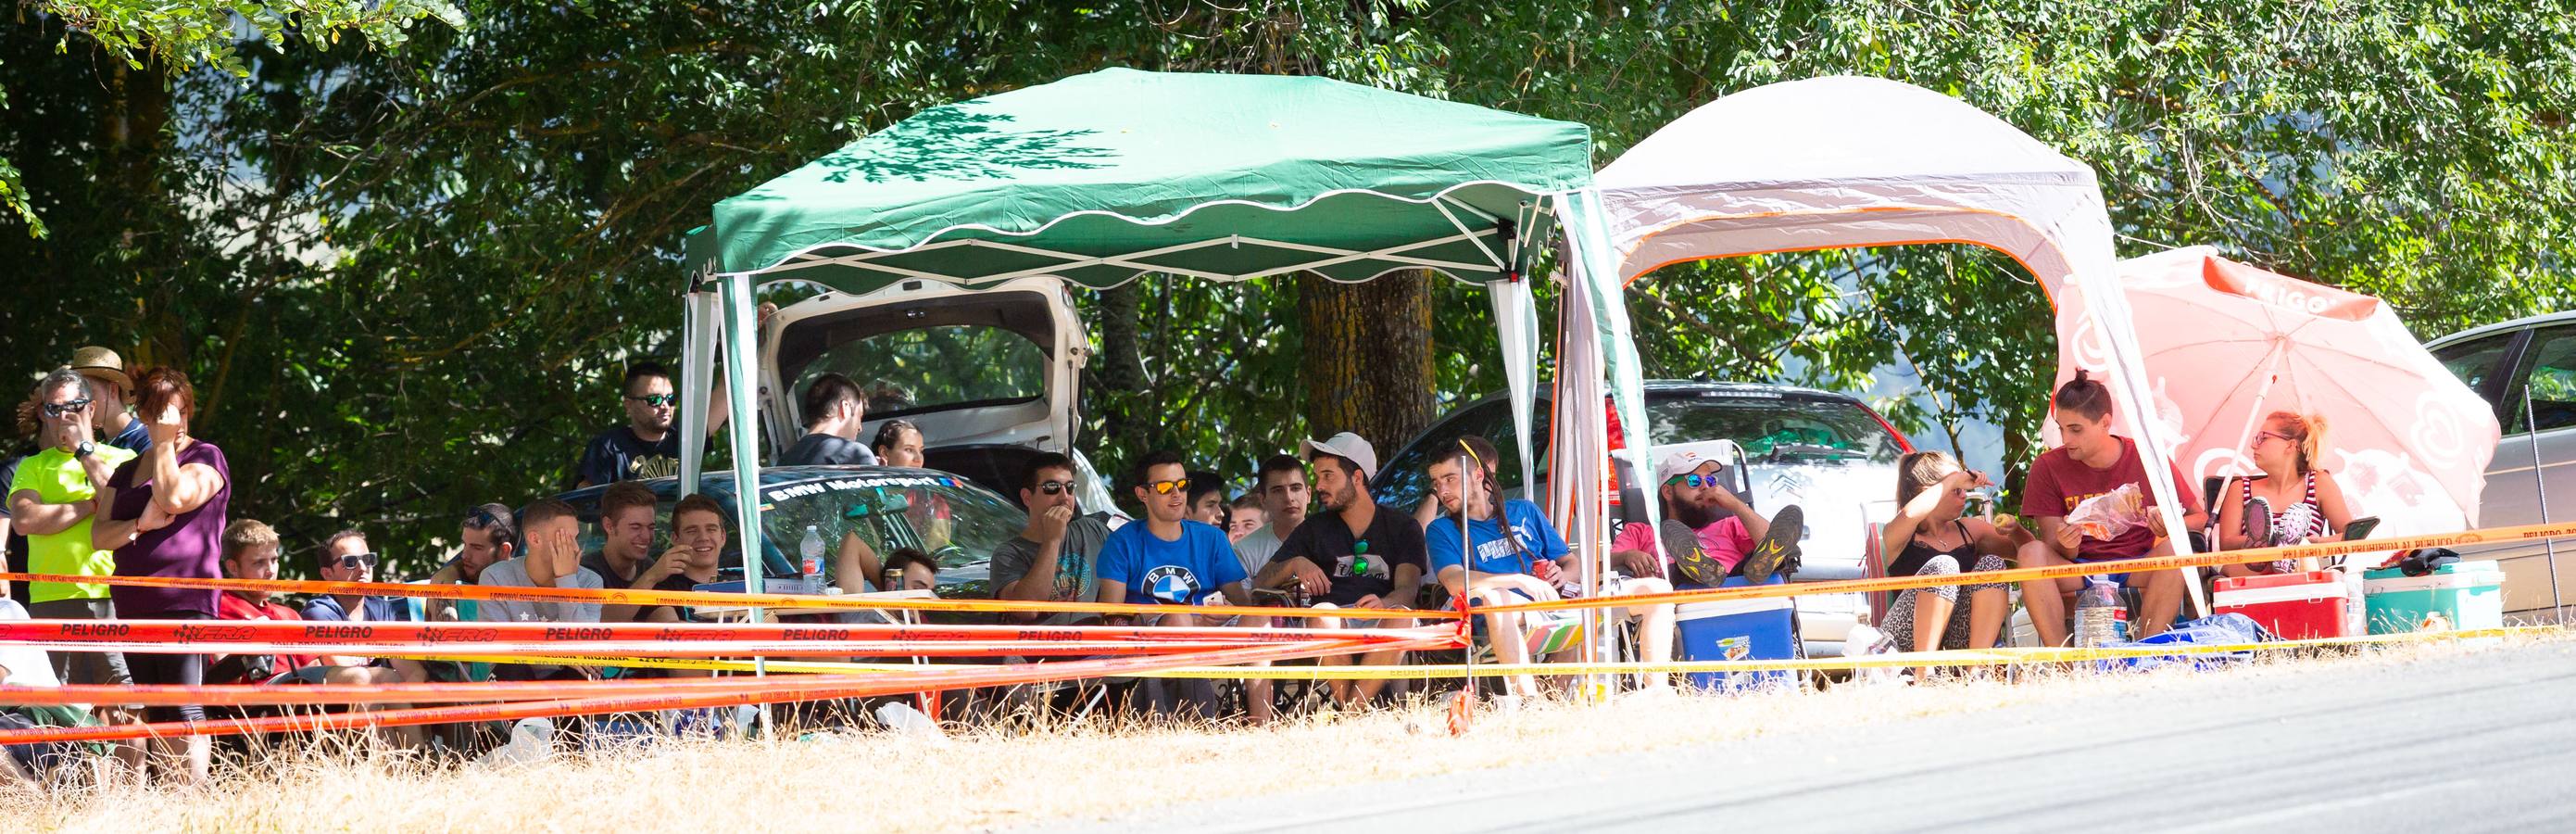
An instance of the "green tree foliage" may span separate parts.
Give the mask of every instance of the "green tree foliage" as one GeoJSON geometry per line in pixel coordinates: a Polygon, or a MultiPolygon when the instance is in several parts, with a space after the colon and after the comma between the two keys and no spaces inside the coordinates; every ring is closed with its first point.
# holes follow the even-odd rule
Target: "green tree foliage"
{"type": "MultiPolygon", "coordinates": [[[[304,544],[344,524],[376,531],[404,570],[426,565],[464,507],[490,499],[518,503],[557,486],[584,438],[619,419],[613,383],[628,361],[676,357],[679,239],[715,202],[926,106],[1114,65],[1159,69],[1312,73],[1594,125],[1601,162],[1698,104],[1763,83],[1834,73],[1884,75],[1964,98],[2096,167],[2127,254],[2208,242],[2259,265],[2392,298],[2423,335],[2568,304],[2576,23],[2566,0],[2530,4],[2254,2],[2215,7],[2142,0],[1786,3],[1118,2],[516,3],[465,3],[462,27],[412,25],[399,47],[363,22],[331,28],[294,20],[231,40],[199,27],[224,48],[146,59],[73,31],[57,3],[0,28],[1,148],[51,237],[0,233],[0,260],[27,274],[7,294],[0,363],[32,373],[93,342],[189,370],[206,396],[201,433],[233,453],[242,515],[267,519],[304,544]]],[[[1908,430],[1936,433],[1974,419],[2005,426],[2012,461],[2027,458],[2054,349],[2046,300],[2006,256],[1955,246],[1783,255],[1668,268],[1635,285],[1642,346],[1656,375],[1785,380],[1859,391],[1888,366],[1916,367],[1941,398],[1890,408],[1908,430]]],[[[1108,469],[1144,445],[1175,445],[1236,476],[1303,433],[1295,282],[1146,281],[1079,297],[1102,351],[1086,370],[1087,450],[1108,469]]],[[[1435,387],[1453,399],[1502,386],[1481,291],[1434,280],[1435,387]]],[[[156,26],[130,26],[149,57],[156,26]]]]}

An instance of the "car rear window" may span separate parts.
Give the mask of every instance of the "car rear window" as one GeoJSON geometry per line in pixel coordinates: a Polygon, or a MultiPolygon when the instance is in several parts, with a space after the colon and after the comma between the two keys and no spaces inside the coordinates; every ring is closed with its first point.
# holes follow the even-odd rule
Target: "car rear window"
{"type": "Polygon", "coordinates": [[[1652,437],[1657,445],[1723,439],[1739,442],[1749,458],[1851,460],[1893,464],[1902,453],[1895,436],[1876,418],[1853,403],[1823,398],[1783,396],[1758,396],[1730,394],[1684,394],[1650,398],[1648,406],[1652,437]]]}

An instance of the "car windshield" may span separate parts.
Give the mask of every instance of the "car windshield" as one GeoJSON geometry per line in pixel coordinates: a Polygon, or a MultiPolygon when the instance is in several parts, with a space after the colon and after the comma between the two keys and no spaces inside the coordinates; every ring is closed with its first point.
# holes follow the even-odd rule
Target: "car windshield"
{"type": "Polygon", "coordinates": [[[1045,396],[1048,361],[1043,347],[1011,329],[955,324],[883,333],[831,346],[802,368],[794,390],[802,391],[822,373],[839,373],[860,384],[870,394],[868,415],[873,418],[960,407],[997,405],[1027,401],[1045,396]]]}
{"type": "Polygon", "coordinates": [[[854,532],[882,559],[901,547],[917,548],[932,556],[940,566],[939,593],[946,597],[989,597],[988,558],[994,549],[1022,531],[1027,516],[1000,496],[964,480],[930,471],[895,470],[843,478],[764,487],[762,520],[770,543],[791,559],[799,557],[808,526],[813,527],[824,548],[827,575],[844,533],[854,532]]]}
{"type": "Polygon", "coordinates": [[[1860,408],[1832,401],[1726,395],[1705,395],[1655,399],[1648,404],[1653,441],[1658,445],[1721,439],[1737,441],[1752,460],[1843,460],[1893,464],[1902,452],[1890,430],[1860,408]]]}

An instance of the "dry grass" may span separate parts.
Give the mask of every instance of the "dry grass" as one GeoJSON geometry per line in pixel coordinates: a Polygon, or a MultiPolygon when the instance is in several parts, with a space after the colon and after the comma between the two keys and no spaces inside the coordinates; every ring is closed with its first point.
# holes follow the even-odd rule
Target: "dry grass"
{"type": "MultiPolygon", "coordinates": [[[[626,831],[714,827],[768,831],[981,829],[1056,818],[1108,816],[1189,795],[1195,801],[1270,793],[1281,783],[1307,788],[1421,776],[1500,763],[1622,752],[1918,716],[1996,709],[2045,700],[2176,685],[2191,672],[2172,671],[2137,675],[2049,674],[2014,683],[1958,682],[1916,687],[1846,686],[1818,693],[1619,701],[1605,706],[1541,702],[1511,714],[1482,714],[1469,734],[1452,739],[1439,710],[1427,707],[1305,719],[1261,730],[1066,724],[1032,730],[962,730],[945,746],[889,734],[839,734],[798,742],[677,742],[626,752],[565,757],[519,768],[429,767],[402,759],[343,751],[280,757],[260,772],[230,772],[211,790],[126,787],[40,795],[0,790],[0,816],[11,830],[119,831],[280,830],[453,831],[457,830],[626,831]]],[[[2348,657],[2267,660],[2200,677],[2298,674],[2325,664],[2388,663],[2495,648],[2436,643],[2386,649],[2348,657]]]]}

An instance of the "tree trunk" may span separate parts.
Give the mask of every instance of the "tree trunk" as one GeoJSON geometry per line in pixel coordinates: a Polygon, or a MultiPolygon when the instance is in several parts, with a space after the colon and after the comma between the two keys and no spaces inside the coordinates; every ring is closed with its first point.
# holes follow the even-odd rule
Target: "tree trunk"
{"type": "Polygon", "coordinates": [[[1100,353],[1088,366],[1090,398],[1103,418],[1102,437],[1091,447],[1100,451],[1094,462],[1106,476],[1121,470],[1129,456],[1143,453],[1156,440],[1154,394],[1146,379],[1142,354],[1141,280],[1100,292],[1100,353]]]}
{"type": "Polygon", "coordinates": [[[1430,276],[1424,271],[1408,270],[1357,284],[1341,284],[1307,273],[1297,278],[1299,320],[1302,327],[1304,350],[1300,365],[1300,383],[1305,392],[1303,412],[1314,437],[1326,437],[1342,431],[1356,432],[1387,456],[1427,426],[1434,417],[1435,387],[1430,276]]]}

